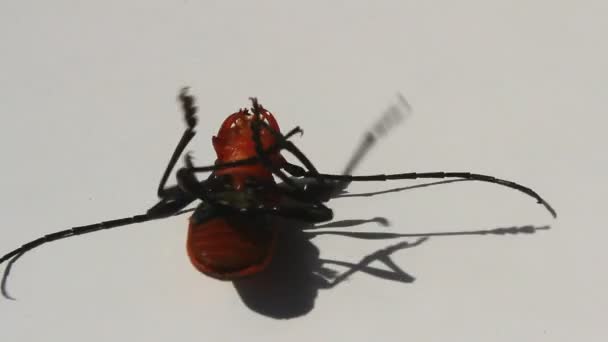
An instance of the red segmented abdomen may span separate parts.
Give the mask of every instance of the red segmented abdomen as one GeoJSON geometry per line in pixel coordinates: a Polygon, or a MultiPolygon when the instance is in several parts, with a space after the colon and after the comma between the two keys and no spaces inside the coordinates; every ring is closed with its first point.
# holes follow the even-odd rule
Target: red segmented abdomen
{"type": "Polygon", "coordinates": [[[200,271],[215,278],[224,279],[233,279],[256,273],[263,270],[270,262],[274,252],[278,233],[276,227],[270,226],[267,220],[254,219],[250,216],[235,215],[230,217],[218,217],[199,224],[190,223],[187,241],[187,251],[193,265],[200,271]]]}

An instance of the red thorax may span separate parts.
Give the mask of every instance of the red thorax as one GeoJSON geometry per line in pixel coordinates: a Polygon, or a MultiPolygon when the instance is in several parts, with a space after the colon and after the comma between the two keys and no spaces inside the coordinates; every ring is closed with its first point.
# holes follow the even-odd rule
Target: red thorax
{"type": "MultiPolygon", "coordinates": [[[[217,155],[216,164],[241,160],[253,157],[257,155],[253,138],[253,131],[251,127],[251,122],[255,119],[254,115],[250,114],[246,108],[229,116],[223,123],[219,130],[217,136],[212,137],[212,142],[217,155]]],[[[228,175],[232,176],[233,187],[237,190],[241,190],[247,179],[251,178],[261,182],[274,182],[272,173],[259,162],[252,165],[248,165],[214,171],[216,175],[228,175]]],[[[262,126],[260,133],[260,138],[262,145],[265,150],[274,145],[276,140],[270,131],[262,126]]],[[[276,132],[281,132],[273,114],[262,108],[260,118],[276,132]]],[[[285,161],[279,152],[268,155],[275,166],[280,167],[285,161]]]]}

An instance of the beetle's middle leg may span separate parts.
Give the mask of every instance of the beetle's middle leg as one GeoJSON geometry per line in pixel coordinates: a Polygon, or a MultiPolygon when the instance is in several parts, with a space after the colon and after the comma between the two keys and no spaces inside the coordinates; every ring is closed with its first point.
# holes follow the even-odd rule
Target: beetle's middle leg
{"type": "Polygon", "coordinates": [[[273,205],[258,205],[257,207],[249,209],[249,211],[255,214],[267,214],[284,218],[302,221],[313,224],[331,221],[333,218],[333,211],[322,203],[317,203],[299,202],[294,198],[290,200],[296,200],[292,203],[286,202],[273,205]]]}
{"type": "MultiPolygon", "coordinates": [[[[350,181],[340,180],[325,180],[321,182],[302,167],[287,162],[282,168],[293,177],[296,177],[292,180],[297,183],[302,187],[302,191],[306,194],[306,197],[319,199],[322,202],[326,202],[337,195],[341,194],[346,187],[350,184],[350,181]]],[[[289,188],[282,186],[286,192],[291,190],[289,188]]]]}

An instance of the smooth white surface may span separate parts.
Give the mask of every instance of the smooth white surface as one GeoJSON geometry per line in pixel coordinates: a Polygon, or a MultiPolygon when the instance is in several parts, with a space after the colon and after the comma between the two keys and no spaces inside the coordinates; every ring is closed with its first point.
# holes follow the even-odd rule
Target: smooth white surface
{"type": "MultiPolygon", "coordinates": [[[[525,195],[496,186],[471,182],[428,187],[380,196],[336,199],[330,203],[338,220],[386,217],[392,224],[387,229],[374,224],[332,230],[420,233],[487,229],[516,225],[551,225],[553,229],[532,235],[434,237],[416,247],[394,253],[393,261],[416,280],[408,285],[357,273],[332,290],[319,290],[311,312],[290,320],[275,320],[247,308],[231,284],[214,280],[195,271],[185,255],[186,216],[54,242],[25,255],[14,267],[8,288],[18,301],[0,300],[1,341],[339,341],[606,341],[605,319],[608,307],[605,241],[608,235],[605,225],[607,158],[605,152],[608,6],[605,1],[255,1],[120,1],[88,3],[77,1],[3,1],[0,7],[0,153],[2,157],[0,251],[4,252],[47,233],[73,226],[140,213],[155,202],[155,187],[183,126],[175,97],[179,87],[190,85],[200,107],[198,135],[192,144],[198,165],[210,163],[215,158],[209,141],[226,115],[248,104],[247,97],[256,95],[286,129],[301,124],[306,134],[296,142],[324,172],[339,172],[362,135],[400,91],[414,107],[415,114],[378,144],[358,170],[357,174],[405,171],[473,171],[510,179],[537,189],[559,212],[557,221],[525,195]]],[[[374,251],[401,241],[374,241],[324,235],[314,240],[323,258],[357,262],[374,251]]],[[[417,182],[358,184],[349,189],[354,193],[394,188],[417,182]]]]}

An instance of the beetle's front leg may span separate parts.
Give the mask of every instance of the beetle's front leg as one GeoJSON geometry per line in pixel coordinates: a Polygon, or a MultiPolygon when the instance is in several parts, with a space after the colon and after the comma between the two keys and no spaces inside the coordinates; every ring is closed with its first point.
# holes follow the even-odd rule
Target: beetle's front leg
{"type": "Polygon", "coordinates": [[[187,127],[176,147],[161,178],[157,191],[158,196],[161,198],[171,197],[175,196],[176,187],[172,187],[166,188],[165,186],[169,176],[175,165],[178,159],[185,149],[188,144],[196,134],[195,129],[197,122],[196,114],[197,108],[194,103],[194,97],[188,94],[188,88],[183,88],[178,97],[181,104],[184,117],[187,127]]]}

